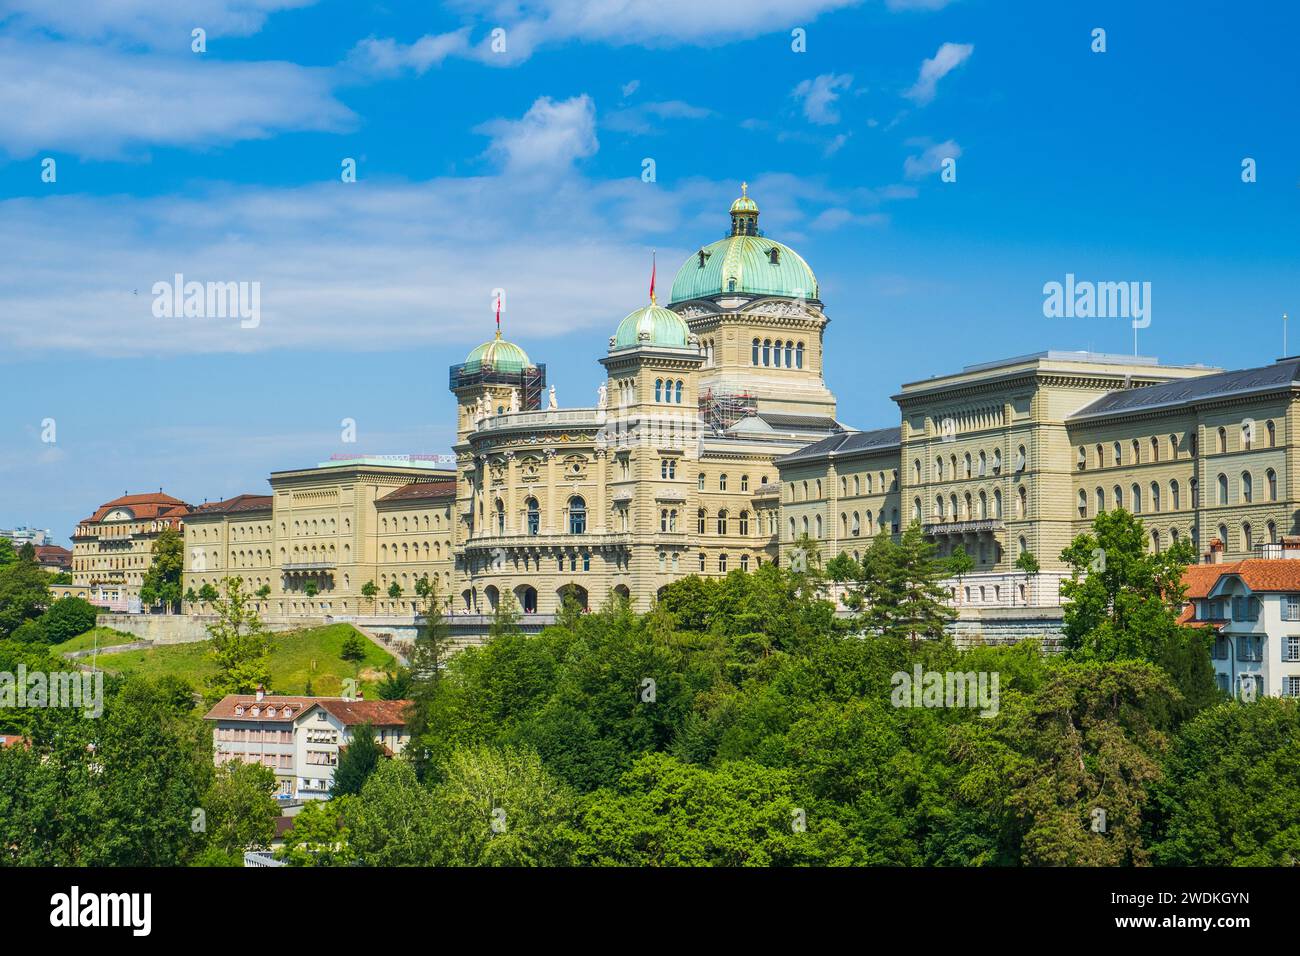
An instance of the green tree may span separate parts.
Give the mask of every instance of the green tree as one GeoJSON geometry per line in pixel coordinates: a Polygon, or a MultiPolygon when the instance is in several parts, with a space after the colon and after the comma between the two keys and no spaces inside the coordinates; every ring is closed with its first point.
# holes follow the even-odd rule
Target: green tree
{"type": "Polygon", "coordinates": [[[286,833],[283,846],[276,851],[276,858],[291,866],[349,866],[358,862],[350,844],[346,820],[357,812],[358,797],[338,797],[327,801],[311,801],[294,817],[291,829],[286,833]]]}
{"type": "Polygon", "coordinates": [[[281,810],[274,796],[276,785],[275,771],[262,765],[239,762],[227,762],[217,769],[201,805],[205,813],[208,845],[230,859],[242,861],[242,851],[268,847],[275,835],[275,822],[281,810]]]}
{"type": "Polygon", "coordinates": [[[1168,778],[1159,790],[1154,858],[1159,864],[1180,866],[1294,866],[1300,863],[1300,701],[1266,697],[1249,704],[1231,701],[1204,710],[1182,726],[1171,750],[1167,766],[1168,778]]]}
{"type": "Polygon", "coordinates": [[[389,597],[392,599],[399,599],[402,595],[402,589],[400,585],[396,580],[389,587],[387,592],[389,597]]]}
{"type": "Polygon", "coordinates": [[[182,596],[182,575],[184,568],[184,543],[182,533],[176,528],[168,527],[159,534],[154,544],[152,561],[142,580],[140,594],[143,603],[150,606],[161,604],[170,612],[179,604],[182,596]]]}
{"type": "Polygon", "coordinates": [[[431,866],[440,858],[437,850],[441,837],[432,795],[417,779],[413,767],[404,761],[382,761],[363,786],[360,798],[341,798],[349,801],[343,819],[349,853],[361,864],[371,866],[431,866]]]}
{"type": "Polygon", "coordinates": [[[975,562],[968,553],[963,545],[957,545],[950,554],[943,562],[945,572],[949,575],[956,578],[960,588],[963,577],[972,572],[975,566],[975,562]]]}
{"type": "Polygon", "coordinates": [[[489,627],[489,639],[508,634],[518,633],[521,616],[520,610],[512,594],[508,591],[501,593],[494,611],[493,620],[489,627]]]}
{"type": "Polygon", "coordinates": [[[379,698],[386,700],[400,700],[408,698],[412,687],[412,680],[409,668],[405,667],[399,667],[395,670],[387,673],[384,678],[377,683],[376,688],[379,698]]]}
{"type": "Polygon", "coordinates": [[[6,637],[25,621],[39,617],[51,601],[47,573],[33,562],[19,559],[0,568],[0,638],[6,637]]]}
{"type": "Polygon", "coordinates": [[[376,740],[374,727],[366,722],[353,728],[350,742],[342,750],[335,770],[333,783],[330,791],[331,797],[360,794],[364,785],[383,758],[383,750],[376,740]]]}
{"type": "Polygon", "coordinates": [[[0,538],[0,568],[4,567],[13,563],[18,559],[17,554],[10,539],[6,538],[0,538]]]}
{"type": "Polygon", "coordinates": [[[242,580],[236,576],[223,579],[224,596],[215,601],[216,620],[206,628],[212,640],[210,653],[218,669],[208,680],[209,695],[216,698],[235,693],[249,693],[271,684],[270,665],[271,640],[255,610],[242,590],[242,580]]]}
{"type": "Polygon", "coordinates": [[[344,637],[340,653],[340,658],[345,661],[361,663],[365,658],[367,641],[360,633],[353,631],[344,637]]]}
{"type": "Polygon", "coordinates": [[[820,863],[836,857],[843,840],[842,830],[832,822],[807,816],[807,803],[789,772],[746,762],[730,762],[713,769],[689,765],[665,754],[646,754],[611,787],[594,792],[582,800],[571,838],[579,864],[637,866],[775,866],[820,863]]]}
{"type": "Polygon", "coordinates": [[[315,598],[319,593],[319,583],[314,579],[308,579],[303,586],[303,593],[309,598],[315,598]]]}
{"type": "Polygon", "coordinates": [[[507,747],[502,749],[478,748],[458,750],[451,755],[444,779],[433,791],[433,812],[439,838],[435,861],[437,865],[470,866],[562,866],[571,862],[562,828],[572,814],[575,796],[548,772],[535,752],[507,747]]]}
{"type": "Polygon", "coordinates": [[[271,595],[272,590],[269,584],[263,584],[254,592],[257,597],[262,600],[266,600],[271,595]]]}
{"type": "Polygon", "coordinates": [[[1024,865],[1128,866],[1148,863],[1150,853],[1144,841],[1143,811],[1151,789],[1162,778],[1160,762],[1168,740],[1154,725],[1149,713],[1152,700],[1178,696],[1162,670],[1143,661],[1107,662],[1056,662],[1037,693],[1001,693],[997,719],[965,722],[954,731],[954,753],[966,772],[960,784],[961,794],[987,810],[1008,858],[1024,865]]]}
{"type": "Polygon", "coordinates": [[[850,589],[846,604],[862,611],[860,621],[867,631],[887,636],[905,637],[915,643],[922,639],[942,639],[946,633],[945,626],[956,615],[948,603],[949,594],[939,581],[950,572],[953,565],[934,560],[935,546],[926,541],[919,522],[912,522],[895,543],[886,535],[879,535],[864,556],[858,587],[850,589]]]}
{"type": "Polygon", "coordinates": [[[99,609],[82,598],[76,597],[64,597],[51,603],[49,607],[38,620],[45,638],[51,644],[61,643],[94,629],[99,609]]]}
{"type": "Polygon", "coordinates": [[[374,600],[378,593],[378,588],[373,580],[369,580],[361,587],[361,593],[366,599],[370,600],[373,608],[374,600]]]}
{"type": "Polygon", "coordinates": [[[408,719],[409,744],[404,751],[421,781],[428,779],[432,765],[438,762],[438,755],[445,753],[448,743],[440,725],[439,715],[445,708],[442,692],[445,665],[452,651],[451,637],[435,581],[424,598],[423,621],[410,653],[408,667],[410,676],[409,695],[412,702],[408,719]]]}
{"type": "Polygon", "coordinates": [[[1098,514],[1092,532],[1078,535],[1062,553],[1062,559],[1071,569],[1071,579],[1062,581],[1061,592],[1065,603],[1063,628],[1066,648],[1078,659],[1112,660],[1139,659],[1159,664],[1174,680],[1180,695],[1158,719],[1167,727],[1218,700],[1207,634],[1177,624],[1186,589],[1182,581],[1187,564],[1195,559],[1190,543],[1181,541],[1160,552],[1149,552],[1143,521],[1121,508],[1098,514]]]}
{"type": "Polygon", "coordinates": [[[212,604],[216,602],[220,596],[220,593],[215,586],[209,582],[205,582],[200,588],[198,592],[198,596],[199,600],[205,603],[212,604]]]}

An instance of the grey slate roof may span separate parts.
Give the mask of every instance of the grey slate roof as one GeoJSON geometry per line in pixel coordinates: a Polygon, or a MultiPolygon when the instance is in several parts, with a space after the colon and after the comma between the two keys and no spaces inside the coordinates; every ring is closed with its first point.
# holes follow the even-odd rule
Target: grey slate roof
{"type": "Polygon", "coordinates": [[[828,459],[858,453],[889,450],[901,446],[901,427],[893,427],[862,432],[844,432],[835,434],[809,445],[795,453],[775,459],[778,466],[822,459],[828,459]]]}
{"type": "Polygon", "coordinates": [[[838,430],[843,427],[832,417],[768,412],[760,411],[756,415],[775,429],[820,430],[838,430]]]}
{"type": "Polygon", "coordinates": [[[1296,384],[1300,365],[1300,358],[1288,358],[1267,366],[1219,373],[1138,388],[1109,392],[1067,417],[1072,421],[1187,405],[1220,397],[1235,397],[1289,388],[1296,384]]]}

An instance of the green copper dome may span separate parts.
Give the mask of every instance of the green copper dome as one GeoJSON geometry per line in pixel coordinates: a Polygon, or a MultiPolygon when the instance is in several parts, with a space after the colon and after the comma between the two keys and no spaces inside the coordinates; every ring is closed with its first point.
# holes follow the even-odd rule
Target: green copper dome
{"type": "Polygon", "coordinates": [[[483,370],[490,370],[502,372],[517,372],[533,366],[523,348],[503,339],[499,330],[494,339],[475,348],[467,357],[465,364],[465,372],[473,372],[483,370]]]}
{"type": "Polygon", "coordinates": [[[747,194],[747,186],[741,186],[746,192],[730,206],[732,229],[730,236],[701,248],[681,266],[672,285],[670,303],[730,293],[820,299],[819,286],[813,272],[805,260],[787,246],[758,234],[757,222],[759,213],[757,205],[747,194]]]}
{"type": "Polygon", "coordinates": [[[615,333],[611,350],[647,345],[684,348],[689,346],[689,330],[684,320],[676,313],[652,303],[625,316],[615,333]]]}

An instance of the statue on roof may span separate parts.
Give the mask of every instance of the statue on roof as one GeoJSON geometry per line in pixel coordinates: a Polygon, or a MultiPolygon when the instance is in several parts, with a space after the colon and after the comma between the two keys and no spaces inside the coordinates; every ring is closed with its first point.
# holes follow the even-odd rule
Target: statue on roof
{"type": "Polygon", "coordinates": [[[552,385],[549,387],[548,408],[552,410],[558,408],[557,403],[555,387],[556,386],[552,385]]]}

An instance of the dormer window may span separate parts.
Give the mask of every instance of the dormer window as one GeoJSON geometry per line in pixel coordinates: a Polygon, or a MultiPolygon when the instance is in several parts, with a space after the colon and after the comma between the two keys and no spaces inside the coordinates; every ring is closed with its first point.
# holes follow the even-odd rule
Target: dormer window
{"type": "Polygon", "coordinates": [[[244,707],[241,705],[237,705],[235,708],[235,712],[236,716],[242,716],[244,712],[244,707]]]}
{"type": "Polygon", "coordinates": [[[251,715],[257,717],[260,713],[260,709],[258,706],[254,706],[251,710],[251,715]]]}
{"type": "Polygon", "coordinates": [[[276,716],[276,708],[273,706],[268,708],[266,712],[267,716],[272,717],[276,716]]]}
{"type": "Polygon", "coordinates": [[[777,247],[773,247],[768,252],[769,262],[773,265],[780,265],[780,252],[777,247]]]}

